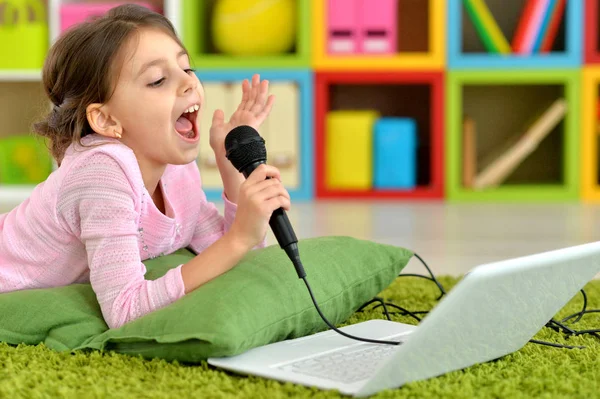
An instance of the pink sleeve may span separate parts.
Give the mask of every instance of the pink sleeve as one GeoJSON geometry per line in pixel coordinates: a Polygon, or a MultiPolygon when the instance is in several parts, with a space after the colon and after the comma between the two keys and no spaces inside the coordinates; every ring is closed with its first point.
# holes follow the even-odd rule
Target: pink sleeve
{"type": "Polygon", "coordinates": [[[95,292],[105,321],[110,328],[117,328],[146,314],[168,305],[184,295],[184,287],[181,275],[181,265],[154,281],[145,280],[144,276],[146,269],[141,261],[137,238],[139,216],[136,206],[138,196],[120,164],[110,156],[102,153],[96,153],[71,169],[70,174],[64,181],[57,205],[58,214],[72,231],[79,236],[87,252],[91,286],[95,292]]]}
{"type": "MultiPolygon", "coordinates": [[[[237,211],[237,205],[229,200],[223,192],[222,197],[224,204],[224,216],[220,215],[216,207],[212,202],[208,202],[203,191],[201,199],[202,206],[198,222],[190,246],[198,254],[211,245],[226,233],[231,228],[237,211]]],[[[261,248],[266,246],[266,238],[259,244],[254,248],[261,248]]]]}

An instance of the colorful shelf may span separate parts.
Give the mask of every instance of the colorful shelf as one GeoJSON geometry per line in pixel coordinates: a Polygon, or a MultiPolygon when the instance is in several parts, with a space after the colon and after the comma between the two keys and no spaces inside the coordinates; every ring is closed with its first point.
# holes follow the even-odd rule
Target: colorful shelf
{"type": "Polygon", "coordinates": [[[294,53],[270,56],[253,56],[249,57],[228,55],[215,52],[211,49],[207,37],[210,32],[210,7],[214,6],[214,1],[180,0],[181,4],[182,24],[182,35],[183,41],[190,54],[195,68],[200,69],[216,69],[281,68],[310,68],[310,45],[311,13],[309,0],[302,0],[297,2],[298,7],[297,14],[297,24],[298,28],[294,53]]]}
{"type": "MultiPolygon", "coordinates": [[[[582,61],[583,15],[583,2],[579,0],[568,0],[565,12],[564,21],[565,27],[564,50],[541,54],[537,53],[532,55],[498,54],[489,53],[482,49],[476,52],[464,51],[465,31],[472,24],[464,8],[462,0],[449,1],[448,10],[448,69],[464,69],[468,68],[492,70],[519,69],[527,68],[532,69],[538,69],[575,68],[580,66],[582,61]]],[[[521,0],[485,0],[491,11],[504,10],[514,7],[522,8],[525,2],[521,0]]],[[[506,33],[515,29],[517,20],[520,14],[511,11],[509,16],[514,19],[504,24],[499,22],[500,28],[504,25],[510,25],[510,29],[506,27],[502,30],[510,44],[512,38],[506,33]]],[[[479,42],[475,30],[470,28],[469,43],[479,42]]]]}
{"type": "MultiPolygon", "coordinates": [[[[446,166],[447,198],[453,201],[534,201],[539,202],[576,200],[579,196],[579,171],[580,85],[580,75],[578,70],[555,70],[500,71],[451,71],[448,75],[446,135],[447,135],[446,166]],[[564,97],[567,103],[567,114],[559,127],[548,136],[530,156],[530,158],[545,145],[544,153],[538,154],[537,160],[542,159],[541,167],[534,179],[539,179],[539,173],[550,173],[550,177],[559,176],[558,181],[527,182],[527,176],[518,183],[511,183],[509,178],[505,183],[493,188],[481,189],[464,188],[462,182],[462,121],[465,114],[465,93],[468,87],[480,88],[470,94],[483,96],[476,101],[482,107],[486,107],[495,114],[507,111],[516,113],[520,107],[526,106],[532,107],[529,116],[522,117],[511,134],[522,133],[527,124],[531,124],[552,100],[559,97],[564,97]],[[529,86],[533,98],[537,95],[535,85],[545,89],[544,99],[532,104],[527,105],[528,98],[517,104],[515,98],[522,97],[525,86],[529,86]],[[498,96],[495,87],[510,90],[511,86],[521,94],[509,98],[498,96]],[[547,164],[554,158],[561,160],[559,165],[547,164]],[[489,100],[501,103],[494,108],[489,100]]],[[[478,119],[475,115],[479,132],[497,128],[497,124],[512,119],[505,116],[497,117],[484,115],[478,119]]],[[[514,172],[519,176],[518,167],[514,172]]],[[[542,176],[542,180],[547,180],[547,176],[542,176]]]]}
{"type": "MultiPolygon", "coordinates": [[[[224,71],[208,70],[197,71],[197,75],[204,84],[211,82],[232,82],[241,91],[241,87],[237,84],[244,79],[251,79],[254,73],[260,74],[261,79],[267,79],[270,83],[285,82],[293,82],[298,86],[299,100],[298,120],[300,125],[298,129],[299,156],[298,175],[298,183],[296,187],[286,187],[294,201],[305,201],[313,198],[313,138],[312,134],[313,108],[311,102],[313,95],[313,74],[307,70],[296,70],[250,69],[248,70],[228,70],[224,71]]],[[[221,201],[222,188],[205,190],[207,196],[210,200],[221,201]]],[[[269,151],[268,139],[266,144],[268,160],[270,164],[269,151]]],[[[202,117],[211,119],[212,115],[206,115],[202,117]]],[[[201,131],[201,135],[209,133],[206,131],[201,131]]],[[[277,107],[277,100],[273,108],[277,107]]]]}
{"type": "MultiPolygon", "coordinates": [[[[317,72],[315,79],[315,145],[316,167],[315,175],[316,197],[321,198],[399,199],[438,199],[443,197],[443,150],[444,146],[443,127],[443,104],[444,78],[442,72],[387,71],[367,72],[329,71],[327,72],[317,72]],[[387,94],[394,94],[385,100],[400,103],[403,93],[415,93],[415,87],[425,90],[426,98],[421,94],[420,99],[429,103],[430,109],[422,126],[428,126],[427,131],[419,133],[422,142],[426,142],[428,150],[423,154],[428,160],[424,166],[428,171],[424,179],[428,183],[409,190],[334,190],[328,187],[325,180],[326,149],[325,128],[327,111],[334,105],[336,109],[369,109],[372,105],[367,105],[370,101],[368,96],[356,96],[340,93],[336,106],[331,89],[336,85],[351,87],[367,86],[375,92],[373,85],[394,86],[394,91],[387,94]],[[360,102],[349,103],[347,99],[353,99],[360,102]]],[[[418,105],[410,95],[406,95],[403,106],[399,104],[398,108],[385,110],[384,115],[393,116],[413,116],[411,112],[403,113],[404,109],[414,111],[418,105]]],[[[371,102],[381,104],[383,103],[378,99],[371,102]]]]}
{"type": "MultiPolygon", "coordinates": [[[[551,53],[526,56],[492,54],[486,51],[479,39],[462,0],[399,0],[399,39],[403,29],[410,31],[399,51],[390,55],[330,55],[327,50],[328,0],[296,0],[298,32],[293,52],[279,56],[237,57],[217,53],[206,39],[210,31],[209,19],[215,0],[151,0],[163,5],[191,54],[193,65],[204,83],[229,82],[248,78],[255,72],[274,82],[296,82],[301,97],[299,115],[300,179],[298,185],[290,189],[293,200],[330,199],[386,199],[395,201],[445,199],[452,201],[569,201],[577,199],[600,203],[600,154],[597,125],[600,78],[600,0],[569,0],[556,44],[551,53]],[[419,151],[419,172],[417,188],[408,190],[332,190],[325,185],[325,120],[327,111],[351,100],[340,98],[354,92],[354,85],[382,87],[377,96],[397,90],[394,100],[404,101],[414,94],[420,98],[427,97],[430,108],[416,116],[427,121],[425,131],[419,131],[419,137],[426,144],[419,151]],[[541,154],[548,154],[544,171],[535,162],[544,156],[534,152],[499,188],[475,190],[462,186],[461,118],[477,101],[475,96],[491,97],[498,92],[500,103],[510,97],[498,88],[503,85],[522,94],[516,86],[539,86],[539,93],[522,92],[531,102],[524,107],[533,114],[539,101],[540,112],[545,104],[544,99],[561,91],[567,98],[569,110],[567,117],[542,145],[541,154]],[[524,170],[532,166],[531,181],[527,181],[524,170]],[[423,32],[415,37],[414,25],[423,32]],[[480,94],[489,86],[491,94],[480,94]]],[[[5,88],[21,87],[5,112],[8,118],[0,135],[22,130],[28,114],[24,117],[18,104],[28,102],[32,86],[41,82],[41,70],[0,70],[0,81],[5,88]]],[[[522,0],[485,0],[509,42],[526,1],[522,0]]],[[[63,0],[48,0],[51,37],[56,33],[58,7],[63,0]]],[[[0,186],[0,198],[13,198],[27,192],[27,188],[0,186]]],[[[495,108],[492,102],[488,111],[490,121],[511,108],[504,105],[495,108]]],[[[477,132],[484,132],[485,113],[480,111],[477,132]]],[[[220,201],[220,190],[208,189],[207,196],[220,201]]],[[[495,141],[483,136],[489,146],[495,141]]]]}

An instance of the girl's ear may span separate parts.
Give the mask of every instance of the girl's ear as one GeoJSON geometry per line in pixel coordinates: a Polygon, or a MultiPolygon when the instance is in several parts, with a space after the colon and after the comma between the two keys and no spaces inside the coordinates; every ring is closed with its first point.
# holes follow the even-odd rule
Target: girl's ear
{"type": "Polygon", "coordinates": [[[103,109],[103,104],[90,104],[86,109],[87,119],[92,129],[95,132],[103,136],[115,138],[121,138],[122,132],[122,127],[120,123],[112,117],[103,109]]]}

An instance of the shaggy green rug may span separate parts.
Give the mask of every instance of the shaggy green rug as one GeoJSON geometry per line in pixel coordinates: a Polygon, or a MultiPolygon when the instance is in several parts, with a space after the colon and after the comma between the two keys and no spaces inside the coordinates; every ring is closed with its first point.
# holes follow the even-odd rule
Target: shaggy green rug
{"type": "MultiPolygon", "coordinates": [[[[188,397],[211,398],[280,398],[284,397],[313,398],[335,398],[341,395],[335,391],[324,391],[253,377],[238,376],[214,369],[205,363],[198,365],[185,365],[157,360],[150,361],[113,353],[56,353],[42,346],[10,346],[0,343],[0,397],[13,398],[81,397],[92,398],[181,398],[188,397]]],[[[587,398],[600,396],[600,339],[587,335],[568,338],[549,328],[543,328],[534,338],[541,340],[572,345],[584,345],[587,349],[561,349],[529,343],[519,351],[496,361],[474,366],[462,371],[456,371],[434,379],[412,383],[398,389],[381,392],[376,398],[440,397],[474,398],[481,397],[507,398],[534,397],[538,398],[575,397],[587,398]]],[[[386,300],[411,310],[428,310],[434,306],[439,292],[432,282],[412,277],[398,279],[380,295],[386,300]]],[[[566,325],[576,330],[600,328],[600,313],[585,314],[579,323],[566,325]]],[[[600,308],[600,280],[587,284],[588,308],[600,308]]],[[[369,305],[364,312],[358,312],[348,320],[348,324],[384,316],[381,309],[372,309],[375,305],[369,305]]],[[[578,295],[556,316],[559,320],[582,309],[582,296],[578,295]]],[[[447,291],[456,284],[457,279],[443,276],[440,281],[447,291]]],[[[394,320],[415,324],[415,320],[406,316],[392,315],[394,320]]]]}

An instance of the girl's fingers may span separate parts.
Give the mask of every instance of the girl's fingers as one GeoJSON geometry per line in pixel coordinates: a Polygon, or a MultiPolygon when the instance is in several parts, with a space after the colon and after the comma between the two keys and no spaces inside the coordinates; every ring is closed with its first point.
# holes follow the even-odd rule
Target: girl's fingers
{"type": "Polygon", "coordinates": [[[289,211],[291,207],[291,205],[290,201],[283,197],[279,196],[270,199],[265,203],[266,213],[271,214],[276,210],[281,207],[287,211],[289,211]]]}
{"type": "Polygon", "coordinates": [[[263,80],[260,84],[258,88],[258,94],[255,102],[253,106],[250,110],[252,113],[256,114],[260,113],[264,106],[267,99],[268,90],[269,86],[269,80],[263,80]]]}
{"type": "Polygon", "coordinates": [[[256,116],[257,119],[262,123],[267,116],[268,116],[271,110],[275,100],[275,96],[271,94],[267,100],[266,104],[262,109],[256,116]]]}
{"type": "Polygon", "coordinates": [[[238,110],[244,110],[249,99],[250,95],[250,87],[249,83],[247,79],[244,79],[242,83],[242,99],[238,107],[238,110]]]}
{"type": "Polygon", "coordinates": [[[281,184],[276,184],[278,185],[273,185],[265,188],[254,195],[254,198],[258,199],[259,202],[264,202],[269,200],[273,198],[281,196],[287,199],[285,195],[286,191],[281,184]]]}
{"type": "Polygon", "coordinates": [[[279,180],[275,179],[268,179],[254,184],[247,188],[246,193],[248,197],[251,197],[257,195],[267,189],[272,188],[270,187],[275,187],[281,184],[279,180]]]}
{"type": "Polygon", "coordinates": [[[276,167],[269,165],[265,164],[261,164],[249,175],[247,181],[251,182],[247,184],[252,185],[264,180],[268,177],[274,178],[280,181],[280,171],[276,167]]]}
{"type": "Polygon", "coordinates": [[[254,105],[256,98],[258,94],[260,79],[259,75],[255,74],[252,78],[252,86],[250,90],[249,99],[245,105],[244,109],[250,111],[254,105]]]}

